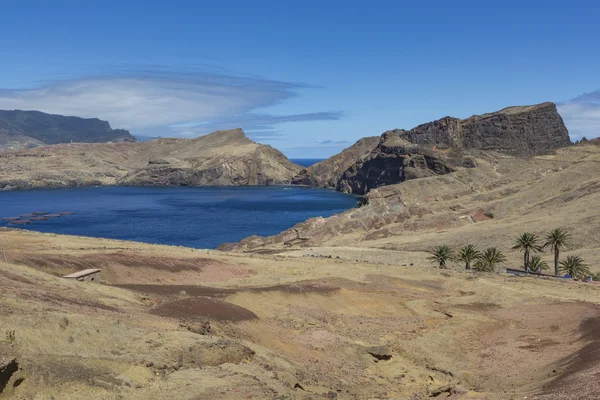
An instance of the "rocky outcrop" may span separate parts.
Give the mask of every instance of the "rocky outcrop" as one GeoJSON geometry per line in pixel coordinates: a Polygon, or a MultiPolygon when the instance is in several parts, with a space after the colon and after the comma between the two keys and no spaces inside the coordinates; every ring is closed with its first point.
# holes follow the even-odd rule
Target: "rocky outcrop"
{"type": "Polygon", "coordinates": [[[451,117],[445,117],[439,120],[420,125],[410,130],[392,130],[384,133],[377,147],[367,156],[358,160],[342,174],[336,186],[338,190],[363,195],[373,188],[403,182],[407,180],[449,173],[460,167],[476,167],[473,159],[468,156],[469,151],[496,151],[518,156],[530,156],[542,153],[571,144],[567,130],[553,103],[543,103],[538,105],[506,108],[497,112],[471,117],[463,120],[451,117]]]}
{"type": "Polygon", "coordinates": [[[19,369],[19,365],[17,362],[16,358],[12,357],[4,357],[0,356],[0,394],[2,394],[5,388],[11,380],[13,376],[19,369]]]}
{"type": "Polygon", "coordinates": [[[67,144],[42,147],[25,151],[8,151],[0,154],[0,190],[39,188],[51,188],[99,185],[158,186],[212,186],[289,184],[291,179],[303,168],[292,163],[279,151],[269,146],[256,143],[247,138],[241,129],[219,131],[194,139],[160,139],[139,143],[67,144]]]}
{"type": "Polygon", "coordinates": [[[558,112],[554,103],[547,102],[538,105],[509,107],[496,112],[480,115],[476,115],[463,120],[451,117],[445,117],[439,120],[420,125],[408,131],[402,130],[390,131],[394,134],[412,143],[431,148],[475,149],[497,151],[519,156],[529,156],[542,153],[550,150],[567,146],[571,144],[567,128],[558,112]]]}
{"type": "Polygon", "coordinates": [[[306,185],[318,187],[335,187],[343,173],[349,168],[358,160],[369,155],[374,148],[379,144],[380,136],[374,136],[372,137],[366,137],[359,140],[355,144],[339,153],[325,160],[315,164],[303,170],[291,180],[293,184],[306,185]]]}
{"type": "Polygon", "coordinates": [[[34,147],[45,144],[52,144],[76,142],[90,143],[115,142],[120,142],[124,141],[135,142],[136,138],[126,130],[120,129],[112,129],[109,123],[95,118],[88,119],[43,113],[38,111],[7,110],[0,110],[0,148],[23,148],[34,147]]]}
{"type": "Polygon", "coordinates": [[[424,149],[417,145],[412,144],[392,134],[384,134],[380,143],[374,151],[367,157],[358,161],[342,174],[336,188],[340,191],[364,195],[373,188],[399,183],[408,180],[449,173],[455,170],[448,162],[431,151],[424,149]]]}

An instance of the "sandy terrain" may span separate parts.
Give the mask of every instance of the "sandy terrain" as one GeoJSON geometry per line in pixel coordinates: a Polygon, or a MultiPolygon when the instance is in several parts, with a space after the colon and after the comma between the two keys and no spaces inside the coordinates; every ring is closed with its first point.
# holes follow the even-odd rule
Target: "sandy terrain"
{"type": "Polygon", "coordinates": [[[594,284],[493,274],[466,273],[459,267],[442,271],[425,262],[423,252],[370,249],[312,248],[310,252],[321,257],[306,256],[308,249],[271,255],[241,254],[8,230],[0,230],[0,239],[9,263],[0,263],[0,331],[1,335],[0,357],[16,357],[20,370],[12,374],[0,398],[31,399],[323,399],[425,399],[429,398],[478,399],[589,399],[600,397],[600,387],[593,378],[600,371],[595,353],[600,314],[600,291],[594,284]],[[106,284],[74,282],[58,277],[66,272],[93,267],[101,267],[106,284]]]}

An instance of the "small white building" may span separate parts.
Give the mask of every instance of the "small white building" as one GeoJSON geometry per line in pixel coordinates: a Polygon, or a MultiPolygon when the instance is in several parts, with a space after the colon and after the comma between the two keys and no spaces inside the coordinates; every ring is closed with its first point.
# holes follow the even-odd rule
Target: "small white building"
{"type": "Polygon", "coordinates": [[[99,282],[101,277],[100,272],[102,271],[99,269],[87,269],[67,275],[63,276],[63,278],[71,279],[75,279],[79,281],[99,282]]]}

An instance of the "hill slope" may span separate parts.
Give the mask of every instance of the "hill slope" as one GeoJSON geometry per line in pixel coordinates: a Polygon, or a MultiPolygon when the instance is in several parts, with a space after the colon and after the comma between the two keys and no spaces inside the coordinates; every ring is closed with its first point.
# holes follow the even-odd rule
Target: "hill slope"
{"type": "Polygon", "coordinates": [[[308,185],[319,187],[336,187],[341,175],[359,159],[368,155],[376,147],[379,142],[379,136],[362,138],[350,147],[335,155],[323,161],[317,163],[301,171],[298,175],[293,178],[292,184],[308,185]]]}
{"type": "Polygon", "coordinates": [[[365,138],[337,155],[301,172],[293,181],[298,183],[334,187],[341,191],[363,195],[373,188],[400,183],[408,180],[450,173],[461,167],[474,165],[471,156],[490,151],[499,152],[519,157],[528,157],[545,153],[554,149],[565,147],[571,144],[567,128],[553,103],[542,103],[537,105],[510,107],[495,112],[473,116],[463,120],[450,116],[418,126],[410,130],[397,129],[384,132],[377,143],[375,137],[365,138]]]}
{"type": "Polygon", "coordinates": [[[28,150],[4,152],[0,157],[0,189],[12,189],[101,185],[146,185],[163,186],[242,185],[260,185],[288,183],[302,168],[292,163],[279,151],[269,146],[256,143],[247,138],[241,129],[220,131],[194,139],[159,139],[138,143],[61,144],[28,150]]]}
{"type": "Polygon", "coordinates": [[[121,129],[112,129],[108,122],[93,118],[87,119],[76,117],[48,114],[39,111],[5,110],[0,110],[0,148],[19,148],[36,147],[43,144],[52,144],[76,142],[95,143],[108,142],[137,141],[128,131],[121,129]]]}
{"type": "MultiPolygon", "coordinates": [[[[596,238],[599,234],[600,216],[594,211],[600,207],[600,146],[592,144],[582,144],[557,150],[556,154],[523,158],[488,151],[473,159],[477,166],[471,168],[457,167],[455,172],[412,180],[371,190],[365,197],[362,206],[328,218],[313,218],[273,237],[264,238],[250,237],[239,243],[221,246],[222,249],[242,251],[288,251],[297,247],[301,253],[315,247],[343,247],[350,259],[354,259],[354,248],[373,248],[412,251],[426,251],[436,245],[448,244],[455,248],[472,242],[482,248],[495,245],[507,253],[511,265],[517,267],[522,263],[522,253],[510,251],[515,236],[526,231],[541,235],[553,228],[563,227],[572,232],[574,245],[571,254],[578,254],[588,261],[600,257],[596,238]],[[290,246],[289,242],[299,235],[307,240],[290,246]]],[[[544,256],[551,265],[552,259],[548,254],[544,256]]],[[[592,263],[593,270],[599,272],[598,266],[592,263]]]]}

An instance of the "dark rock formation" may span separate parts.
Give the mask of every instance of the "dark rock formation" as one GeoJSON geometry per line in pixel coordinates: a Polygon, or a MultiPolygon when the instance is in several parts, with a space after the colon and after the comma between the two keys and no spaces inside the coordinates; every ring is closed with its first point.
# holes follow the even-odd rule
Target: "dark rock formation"
{"type": "Polygon", "coordinates": [[[6,358],[8,357],[0,357],[0,395],[2,393],[12,377],[19,369],[19,365],[17,362],[16,358],[12,357],[6,358]]]}
{"type": "Polygon", "coordinates": [[[503,152],[519,156],[528,156],[542,153],[549,150],[567,146],[571,144],[567,128],[557,110],[555,104],[548,102],[532,106],[509,107],[496,112],[480,115],[476,115],[463,120],[451,117],[445,117],[439,120],[420,125],[408,131],[398,130],[390,132],[412,143],[427,147],[440,149],[449,148],[456,148],[489,150],[503,152]]]}
{"type": "Polygon", "coordinates": [[[455,170],[445,160],[439,157],[431,151],[423,149],[419,146],[410,143],[390,133],[385,133],[379,145],[367,158],[360,160],[343,173],[337,185],[337,190],[358,194],[365,194],[370,190],[376,187],[399,183],[408,180],[453,172],[455,170]]]}
{"type": "Polygon", "coordinates": [[[49,114],[38,111],[7,110],[0,110],[0,147],[35,147],[41,144],[52,144],[76,142],[96,143],[105,142],[120,142],[124,141],[135,142],[136,138],[126,130],[120,129],[112,129],[107,121],[103,121],[96,118],[83,118],[49,114]]]}
{"type": "Polygon", "coordinates": [[[449,173],[458,167],[473,168],[477,166],[475,160],[467,155],[470,150],[496,151],[518,156],[530,156],[542,153],[571,144],[567,130],[553,103],[543,103],[538,105],[506,108],[497,112],[472,117],[462,120],[451,117],[445,117],[439,120],[420,125],[410,130],[394,130],[385,132],[382,136],[379,145],[367,156],[357,161],[343,173],[337,184],[337,190],[359,194],[365,194],[372,188],[399,183],[407,180],[449,173]]]}
{"type": "Polygon", "coordinates": [[[374,136],[372,137],[366,137],[359,140],[355,144],[339,153],[325,160],[315,164],[303,170],[292,179],[292,184],[305,185],[320,187],[336,187],[341,175],[358,160],[369,155],[374,148],[379,144],[380,136],[374,136]]]}

